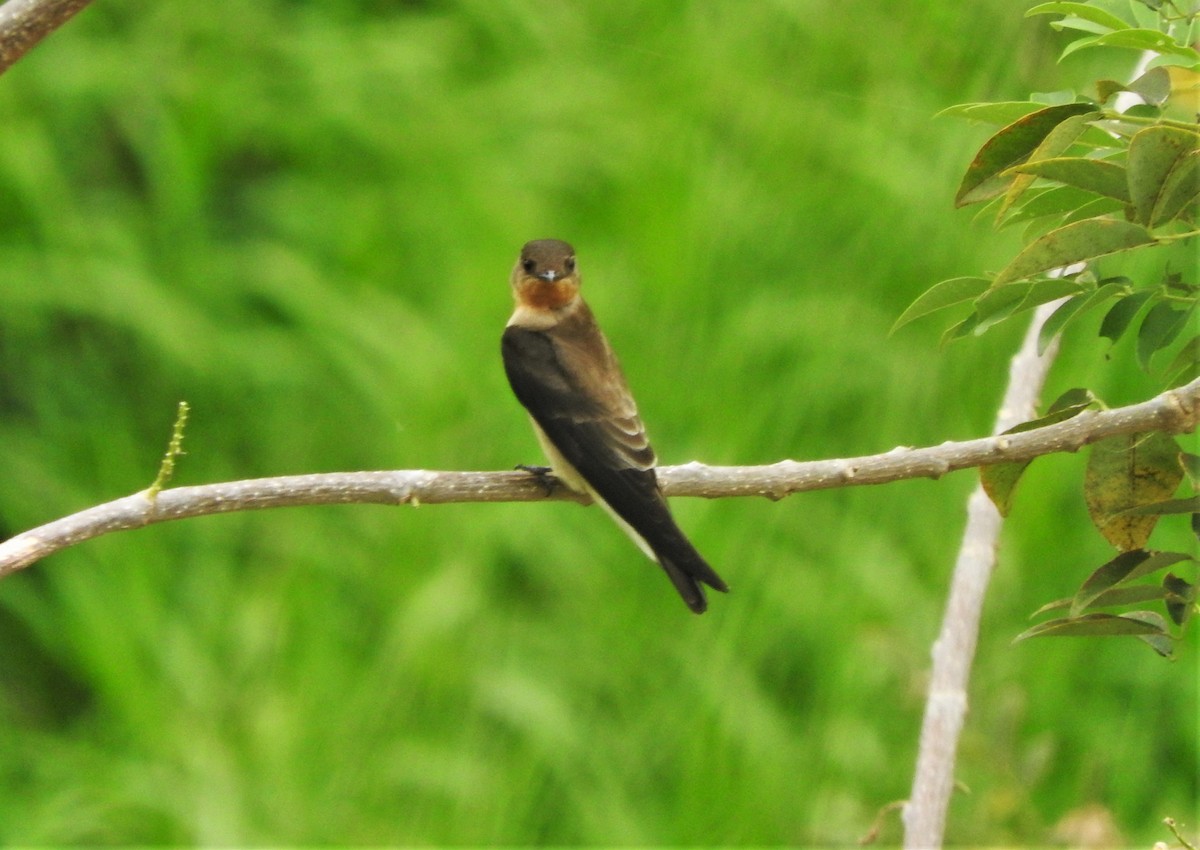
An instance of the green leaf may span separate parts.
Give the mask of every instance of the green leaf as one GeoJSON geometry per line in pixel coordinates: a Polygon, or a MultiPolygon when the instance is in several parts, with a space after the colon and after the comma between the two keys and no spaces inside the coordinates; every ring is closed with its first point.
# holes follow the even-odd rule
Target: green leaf
{"type": "Polygon", "coordinates": [[[978,320],[973,330],[976,336],[995,323],[1013,314],[1032,290],[1032,282],[1023,281],[1007,285],[991,287],[974,301],[975,315],[978,320]]]}
{"type": "Polygon", "coordinates": [[[1079,145],[1085,146],[1096,151],[1106,151],[1116,153],[1124,153],[1127,149],[1127,142],[1113,135],[1109,128],[1111,124],[1106,121],[1103,130],[1094,123],[1088,126],[1078,141],[1079,145]]]}
{"type": "Polygon", "coordinates": [[[1069,323],[1082,309],[1095,292],[1084,292],[1070,298],[1058,307],[1054,311],[1043,323],[1039,331],[1037,350],[1039,356],[1043,355],[1050,343],[1069,323]]]}
{"type": "MultiPolygon", "coordinates": [[[[1147,119],[1153,121],[1157,121],[1161,116],[1161,109],[1155,105],[1142,103],[1129,106],[1122,114],[1123,117],[1147,119]]],[[[1135,129],[1132,135],[1140,131],[1135,129]]]]}
{"type": "Polygon", "coordinates": [[[1150,551],[1150,557],[1143,561],[1125,577],[1121,584],[1126,584],[1131,581],[1150,575],[1172,565],[1187,561],[1196,561],[1195,557],[1189,553],[1165,551],[1150,551]]]}
{"type": "Polygon", "coordinates": [[[1197,586],[1172,574],[1168,573],[1163,580],[1163,588],[1166,592],[1165,599],[1165,606],[1173,622],[1178,626],[1183,626],[1195,610],[1197,595],[1197,586]]]}
{"type": "Polygon", "coordinates": [[[1152,553],[1140,549],[1121,553],[1092,572],[1081,586],[1072,600],[1070,608],[1070,616],[1077,617],[1099,596],[1127,579],[1136,568],[1150,559],[1152,553]]]}
{"type": "Polygon", "coordinates": [[[1112,588],[1186,560],[1193,560],[1190,555],[1172,552],[1154,552],[1142,550],[1136,550],[1122,553],[1094,571],[1083,584],[1072,601],[1070,612],[1073,617],[1078,615],[1091,606],[1099,596],[1112,588]]]}
{"type": "Polygon", "coordinates": [[[1173,653],[1173,639],[1168,631],[1165,620],[1158,614],[1148,611],[1136,611],[1123,614],[1127,619],[1139,620],[1162,629],[1161,633],[1143,634],[1135,636],[1148,645],[1159,655],[1166,658],[1171,658],[1173,653]]]}
{"type": "Polygon", "coordinates": [[[1171,82],[1170,75],[1164,67],[1157,67],[1150,70],[1140,76],[1127,86],[1126,89],[1139,95],[1146,102],[1161,107],[1171,95],[1171,82]]]}
{"type": "Polygon", "coordinates": [[[1072,638],[1113,635],[1133,635],[1148,645],[1161,656],[1169,658],[1172,652],[1171,637],[1164,619],[1152,611],[1131,611],[1119,616],[1108,613],[1087,613],[1083,616],[1049,620],[1024,631],[1013,639],[1013,643],[1030,638],[1072,638]]]}
{"type": "MultiPolygon", "coordinates": [[[[1089,112],[1084,114],[1071,116],[1054,127],[1029,155],[1028,162],[1051,160],[1060,156],[1074,143],[1088,126],[1088,122],[1100,116],[1099,112],[1089,112]]],[[[1005,194],[1005,198],[998,214],[998,218],[1003,216],[1007,209],[1013,205],[1033,182],[1037,175],[1029,173],[1021,173],[1020,167],[1009,170],[1016,172],[1005,194]]]]}
{"type": "Polygon", "coordinates": [[[1181,467],[1185,472],[1192,487],[1195,488],[1200,487],[1200,456],[1186,452],[1181,452],[1179,456],[1179,460],[1181,467]]]}
{"type": "MultiPolygon", "coordinates": [[[[1015,487],[1032,460],[984,465],[980,467],[981,485],[1001,515],[1006,517],[1010,514],[1015,487]]],[[[1040,418],[1022,423],[1004,432],[1004,434],[1020,433],[1064,421],[1077,415],[1098,402],[1090,391],[1085,389],[1072,389],[1060,396],[1054,403],[1047,414],[1040,418]]]]}
{"type": "Polygon", "coordinates": [[[1172,293],[1186,296],[1195,300],[1196,297],[1200,296],[1200,286],[1185,282],[1181,273],[1177,272],[1166,272],[1163,276],[1163,282],[1167,290],[1172,293]]]}
{"type": "Polygon", "coordinates": [[[1128,222],[1099,218],[1095,218],[1073,223],[1049,232],[1026,247],[995,278],[994,285],[1011,282],[1042,272],[1141,246],[1155,243],[1154,237],[1144,228],[1128,222]]]}
{"type": "Polygon", "coordinates": [[[1030,93],[1030,101],[1041,104],[1045,106],[1058,106],[1075,103],[1078,99],[1077,93],[1072,89],[1062,89],[1051,91],[1034,91],[1030,93]]]}
{"type": "Polygon", "coordinates": [[[1050,180],[1128,203],[1130,199],[1125,167],[1109,161],[1076,157],[1063,157],[1028,162],[1014,167],[1013,171],[1050,180]]]}
{"type": "Polygon", "coordinates": [[[1153,126],[1141,130],[1131,139],[1128,157],[1129,192],[1137,222],[1154,226],[1176,215],[1187,202],[1194,198],[1198,188],[1196,182],[1200,177],[1195,159],[1191,156],[1200,146],[1200,135],[1171,126],[1153,126]]]}
{"type": "Polygon", "coordinates": [[[1063,225],[1087,219],[1104,217],[1109,218],[1125,210],[1127,205],[1113,198],[1101,197],[1097,197],[1079,208],[1068,213],[1062,220],[1063,225]]]}
{"type": "Polygon", "coordinates": [[[956,324],[947,329],[943,334],[940,340],[940,346],[943,347],[955,340],[971,334],[977,322],[976,316],[972,313],[956,324]]]}
{"type": "Polygon", "coordinates": [[[1107,79],[1102,79],[1095,82],[1098,102],[1105,104],[1115,95],[1129,90],[1126,85],[1115,80],[1107,79]]]}
{"type": "Polygon", "coordinates": [[[1188,382],[1200,375],[1200,335],[1191,338],[1181,349],[1164,373],[1169,387],[1176,387],[1188,382]]]}
{"type": "MultiPolygon", "coordinates": [[[[1063,393],[1048,407],[1046,416],[1033,422],[1041,423],[1031,427],[1041,427],[1045,425],[1063,421],[1076,415],[1086,409],[1102,406],[1100,402],[1092,392],[1085,388],[1072,388],[1063,393]],[[1045,421],[1051,417],[1056,417],[1053,422],[1045,421]]],[[[1025,430],[1031,430],[1018,425],[1011,431],[1015,433],[1018,429],[1025,430]]]]}
{"type": "Polygon", "coordinates": [[[1003,518],[1011,514],[1015,489],[1024,472],[1033,460],[992,464],[980,466],[980,482],[985,492],[1003,518]]]}
{"type": "Polygon", "coordinates": [[[996,210],[998,210],[1002,202],[1003,198],[998,196],[980,204],[977,210],[971,220],[973,225],[994,220],[996,210]]]}
{"type": "Polygon", "coordinates": [[[978,321],[972,332],[979,335],[999,322],[1037,306],[1081,291],[1085,285],[1073,279],[1059,278],[1047,278],[1033,281],[1024,281],[992,287],[975,301],[975,314],[978,321]]]}
{"type": "Polygon", "coordinates": [[[1130,28],[1131,24],[1116,16],[1092,4],[1080,2],[1048,2],[1033,7],[1025,13],[1027,17],[1042,14],[1053,14],[1072,15],[1099,25],[1109,31],[1126,29],[1130,28]]]}
{"type": "Polygon", "coordinates": [[[1088,614],[1078,617],[1056,619],[1044,622],[1023,632],[1014,639],[1015,643],[1032,637],[1065,636],[1168,635],[1165,622],[1160,626],[1134,614],[1149,614],[1153,612],[1134,612],[1124,615],[1116,615],[1101,613],[1088,614]]]}
{"type": "Polygon", "coordinates": [[[1017,102],[970,103],[951,106],[937,113],[934,117],[959,117],[971,120],[1002,125],[1007,125],[1039,109],[1039,104],[1026,101],[1017,102]]]}
{"type": "Polygon", "coordinates": [[[1150,360],[1156,352],[1170,345],[1187,325],[1190,317],[1194,311],[1194,306],[1181,309],[1175,308],[1170,301],[1160,301],[1151,308],[1140,325],[1137,341],[1137,359],[1143,370],[1149,371],[1150,360]]]}
{"type": "Polygon", "coordinates": [[[1113,305],[1103,319],[1099,331],[1099,336],[1110,339],[1111,343],[1116,343],[1124,333],[1138,312],[1150,297],[1158,294],[1152,290],[1142,290],[1126,296],[1113,305]]]}
{"type": "Polygon", "coordinates": [[[950,306],[974,299],[989,288],[990,283],[986,278],[970,277],[958,277],[939,282],[921,295],[908,307],[894,323],[889,333],[893,333],[899,328],[916,319],[950,306]]]}
{"type": "Polygon", "coordinates": [[[1178,217],[1186,208],[1200,196],[1200,151],[1192,151],[1180,160],[1163,182],[1158,201],[1154,208],[1151,219],[1151,226],[1157,226],[1178,217]]]}
{"type": "Polygon", "coordinates": [[[1156,516],[1134,516],[1123,513],[1133,508],[1171,498],[1183,477],[1183,472],[1177,461],[1179,448],[1173,439],[1159,432],[1116,436],[1097,441],[1091,449],[1085,475],[1084,494],[1090,517],[1101,534],[1119,550],[1124,552],[1142,548],[1158,520],[1156,516]]]}
{"type": "MultiPolygon", "coordinates": [[[[1109,217],[1124,210],[1128,206],[1114,199],[1104,198],[1069,186],[1043,187],[1035,186],[1026,191],[1008,212],[1006,220],[999,223],[998,228],[1026,222],[1030,222],[1022,234],[1022,241],[1028,244],[1055,228],[1080,219],[1100,216],[1109,217]]],[[[988,206],[997,203],[993,200],[988,206]]]]}
{"type": "Polygon", "coordinates": [[[1058,186],[1054,187],[1037,187],[1027,191],[1009,212],[1008,223],[1014,223],[1046,216],[1060,216],[1085,204],[1093,197],[1091,194],[1070,186],[1058,186]]]}
{"type": "Polygon", "coordinates": [[[1047,218],[1032,220],[1022,231],[1021,236],[1021,240],[1023,244],[1030,244],[1055,229],[1062,226],[1063,222],[1061,217],[1057,219],[1047,218]]]}
{"type": "Polygon", "coordinates": [[[1192,62],[1200,62],[1200,54],[1193,49],[1176,43],[1169,35],[1152,29],[1125,29],[1075,41],[1066,47],[1061,54],[1060,60],[1079,50],[1096,47],[1117,47],[1180,56],[1192,62]]]}
{"type": "Polygon", "coordinates": [[[956,195],[955,202],[959,207],[992,198],[1004,192],[1012,181],[1012,176],[1003,174],[1007,169],[1026,160],[1029,156],[1054,128],[1067,118],[1094,111],[1094,105],[1087,103],[1072,103],[1043,108],[1022,117],[998,131],[981,147],[966,172],[956,195]]]}
{"type": "Polygon", "coordinates": [[[1103,35],[1113,31],[1111,28],[1096,23],[1076,16],[1067,16],[1058,21],[1054,22],[1050,24],[1051,28],[1057,31],[1070,30],[1074,30],[1099,35],[1103,35]]]}
{"type": "MultiPolygon", "coordinates": [[[[1086,607],[1090,609],[1113,607],[1159,600],[1165,598],[1167,591],[1159,585],[1141,585],[1114,587],[1102,592],[1086,607]]],[[[1064,598],[1045,604],[1030,616],[1035,617],[1058,610],[1070,609],[1075,598],[1064,598]]]]}
{"type": "Polygon", "coordinates": [[[1080,318],[1096,306],[1128,289],[1126,283],[1110,282],[1090,292],[1083,292],[1069,299],[1049,316],[1039,331],[1038,350],[1039,355],[1045,352],[1051,340],[1074,320],[1080,318]]]}

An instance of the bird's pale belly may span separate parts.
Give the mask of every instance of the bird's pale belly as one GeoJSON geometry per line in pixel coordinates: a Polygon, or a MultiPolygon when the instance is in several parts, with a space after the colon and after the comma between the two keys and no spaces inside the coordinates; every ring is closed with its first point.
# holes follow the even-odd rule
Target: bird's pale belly
{"type": "Polygon", "coordinates": [[[530,418],[537,438],[549,462],[554,475],[568,487],[578,493],[594,496],[589,486],[572,464],[563,456],[546,435],[540,426],[530,418]]]}

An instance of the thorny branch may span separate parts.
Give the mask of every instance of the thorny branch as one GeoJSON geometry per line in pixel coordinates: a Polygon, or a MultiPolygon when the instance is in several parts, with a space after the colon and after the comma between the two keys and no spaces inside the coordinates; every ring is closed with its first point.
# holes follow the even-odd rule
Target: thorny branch
{"type": "MultiPolygon", "coordinates": [[[[235,511],[291,506],[353,503],[408,504],[531,501],[581,498],[558,485],[548,493],[541,480],[524,472],[467,472],[410,470],[316,474],[257,479],[166,489],[152,497],[147,490],[96,506],[20,534],[0,544],[0,578],[58,551],[104,534],[170,520],[235,511]]],[[[1185,386],[1132,406],[1102,411],[1087,411],[1065,422],[1017,434],[996,436],[917,449],[900,447],[874,456],[804,462],[786,460],[764,466],[710,466],[694,463],[659,468],[659,479],[665,495],[712,498],[760,496],[775,500],[803,491],[889,482],[920,477],[937,478],[948,472],[1003,461],[1027,460],[1041,455],[1078,449],[1105,437],[1150,431],[1180,433],[1194,430],[1200,417],[1200,382],[1200,378],[1185,386]]]]}

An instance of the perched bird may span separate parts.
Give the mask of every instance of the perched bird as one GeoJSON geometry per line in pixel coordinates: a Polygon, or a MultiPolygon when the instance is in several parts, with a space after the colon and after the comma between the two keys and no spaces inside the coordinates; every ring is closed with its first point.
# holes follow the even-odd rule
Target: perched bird
{"type": "Polygon", "coordinates": [[[724,593],[729,588],[691,544],[674,521],[655,475],[656,458],[616,357],[581,295],[574,248],[562,240],[544,239],[526,243],[510,277],[516,306],[501,339],[505,371],[516,397],[527,410],[555,476],[571,489],[589,495],[605,509],[648,556],[660,564],[689,608],[699,614],[708,607],[701,583],[724,593]]]}

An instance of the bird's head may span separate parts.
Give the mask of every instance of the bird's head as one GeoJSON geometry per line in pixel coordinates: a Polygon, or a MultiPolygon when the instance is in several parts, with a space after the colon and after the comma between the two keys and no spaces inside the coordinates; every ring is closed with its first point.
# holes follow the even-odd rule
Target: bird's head
{"type": "Polygon", "coordinates": [[[520,304],[539,310],[558,310],[571,303],[577,297],[580,284],[574,249],[568,242],[552,239],[543,239],[529,242],[525,244],[513,270],[511,280],[515,297],[520,304]]]}

